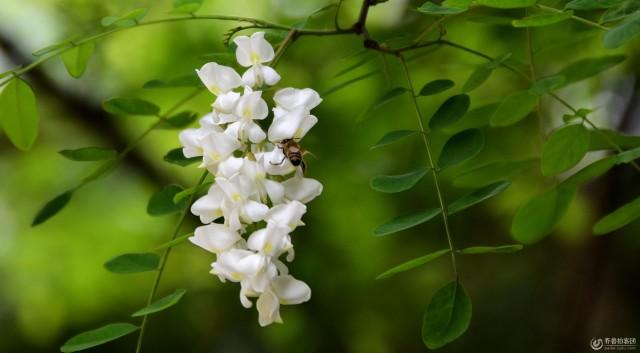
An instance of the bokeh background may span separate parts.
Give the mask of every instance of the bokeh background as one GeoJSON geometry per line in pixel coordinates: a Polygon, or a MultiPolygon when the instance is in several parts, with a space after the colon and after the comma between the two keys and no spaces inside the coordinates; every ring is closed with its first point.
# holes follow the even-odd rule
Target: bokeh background
{"type": "MultiPolygon", "coordinates": [[[[327,97],[315,112],[320,121],[303,143],[318,159],[308,158],[308,175],[324,183],[325,193],[310,204],[304,226],[294,233],[297,258],[289,269],[312,286],[311,302],[281,309],[285,324],[259,328],[256,311],[240,307],[237,284],[223,284],[207,272],[214,256],[187,242],[173,249],[159,296],[183,287],[189,292],[177,306],[151,317],[143,350],[147,352],[331,352],[376,353],[425,351],[420,334],[422,313],[433,293],[453,278],[448,258],[385,280],[375,280],[376,275],[401,262],[447,246],[439,219],[394,235],[374,238],[371,231],[388,219],[437,204],[431,178],[426,176],[413,190],[398,194],[381,194],[370,189],[369,180],[373,175],[401,173],[425,162],[419,138],[372,151],[370,147],[389,130],[417,127],[408,96],[400,97],[372,111],[367,108],[389,88],[405,84],[397,60],[372,54],[372,60],[344,75],[334,76],[362,58],[362,40],[354,36],[300,38],[280,61],[281,85],[313,88],[320,92],[370,70],[380,73],[327,97]]],[[[197,167],[182,168],[162,161],[164,153],[178,146],[177,131],[159,130],[148,136],[115,173],[81,190],[66,209],[43,225],[31,229],[31,219],[44,202],[75,184],[96,166],[63,159],[56,151],[94,145],[121,148],[153,122],[145,117],[112,117],[100,110],[100,102],[115,95],[146,98],[167,109],[191,89],[141,89],[143,83],[152,79],[169,79],[191,73],[207,61],[206,55],[226,51],[222,44],[223,33],[235,24],[215,21],[191,21],[130,29],[101,40],[82,79],[70,78],[57,58],[26,75],[37,94],[41,124],[37,143],[28,153],[19,152],[0,134],[0,352],[54,352],[71,335],[111,322],[122,321],[144,304],[154,274],[115,275],[103,269],[104,260],[125,252],[145,251],[169,239],[176,216],[152,217],[144,212],[149,195],[171,182],[189,186],[199,178],[197,167]]],[[[591,337],[640,337],[639,222],[607,236],[595,237],[590,230],[595,220],[640,193],[638,177],[629,167],[619,167],[584,187],[552,235],[516,254],[459,257],[459,273],[473,301],[473,320],[465,336],[440,350],[447,352],[587,352],[591,337]]],[[[539,75],[553,74],[569,62],[585,57],[622,52],[629,56],[623,64],[597,77],[561,90],[559,94],[580,108],[597,108],[594,117],[598,125],[640,135],[638,99],[640,40],[615,51],[602,49],[599,32],[569,21],[533,32],[533,46],[539,75]]],[[[4,0],[0,7],[0,72],[33,60],[30,52],[75,34],[85,35],[102,31],[99,22],[104,16],[124,13],[136,7],[150,7],[149,19],[164,17],[172,5],[170,1],[4,0]]],[[[519,205],[556,182],[540,175],[538,162],[513,177],[514,184],[502,195],[451,218],[455,246],[510,244],[510,222],[519,205]]],[[[447,38],[494,56],[513,51],[513,64],[526,63],[524,31],[511,28],[508,20],[524,16],[523,10],[501,11],[478,9],[447,24],[447,38]]],[[[470,189],[452,187],[452,179],[463,171],[488,162],[539,158],[542,138],[537,121],[531,117],[510,128],[486,129],[487,146],[480,156],[443,174],[447,201],[468,193],[470,189]]],[[[285,24],[297,23],[329,0],[206,0],[200,13],[252,16],[285,24]]],[[[409,63],[417,89],[433,78],[451,78],[459,88],[482,59],[448,47],[413,52],[409,63]]],[[[369,26],[373,36],[381,39],[416,35],[434,19],[412,11],[421,1],[391,0],[372,9],[369,26]]],[[[510,72],[500,69],[472,95],[472,108],[490,103],[527,86],[510,72]]],[[[544,133],[562,123],[563,108],[551,101],[542,100],[544,133]]],[[[135,334],[92,350],[98,352],[133,352],[135,334]]],[[[360,1],[346,0],[339,20],[345,27],[357,17],[360,1]]],[[[419,100],[424,114],[429,117],[446,97],[447,93],[419,100]]],[[[213,99],[207,92],[189,103],[187,108],[204,115],[213,99]]],[[[331,10],[308,21],[308,28],[331,28],[333,21],[331,10]]],[[[198,225],[193,218],[185,225],[184,234],[198,225]]],[[[437,151],[445,138],[434,136],[437,151]]]]}

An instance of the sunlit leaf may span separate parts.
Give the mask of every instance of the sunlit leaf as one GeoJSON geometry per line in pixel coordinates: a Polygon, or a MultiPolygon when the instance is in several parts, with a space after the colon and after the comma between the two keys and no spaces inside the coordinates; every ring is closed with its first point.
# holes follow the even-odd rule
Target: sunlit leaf
{"type": "Polygon", "coordinates": [[[622,23],[606,32],[603,38],[603,42],[605,47],[611,49],[616,48],[640,35],[640,12],[639,12],[622,21],[622,23]]]}
{"type": "Polygon", "coordinates": [[[565,81],[564,86],[592,77],[623,62],[627,58],[623,55],[609,55],[611,56],[606,56],[587,58],[579,60],[570,64],[557,74],[565,76],[565,81]]]}
{"type": "Polygon", "coordinates": [[[619,153],[616,157],[617,162],[620,163],[629,163],[635,160],[636,159],[640,158],[640,148],[635,148],[630,150],[629,150],[619,153]]]}
{"type": "Polygon", "coordinates": [[[438,79],[429,82],[424,85],[420,91],[418,96],[428,96],[437,94],[447,90],[454,87],[455,83],[453,81],[446,79],[438,79]]]}
{"type": "Polygon", "coordinates": [[[32,55],[37,56],[41,56],[57,50],[60,49],[67,47],[71,45],[71,41],[69,40],[65,40],[65,41],[49,45],[45,47],[33,52],[32,55]]]}
{"type": "Polygon", "coordinates": [[[640,197],[619,208],[602,218],[594,225],[593,230],[595,234],[604,234],[612,232],[623,227],[632,222],[640,217],[640,197]]]}
{"type": "Polygon", "coordinates": [[[476,0],[475,3],[479,5],[495,8],[505,9],[516,8],[520,8],[529,7],[535,5],[536,0],[476,0]]]}
{"type": "Polygon", "coordinates": [[[73,48],[68,50],[61,54],[61,58],[69,75],[75,78],[79,78],[83,75],[85,71],[90,57],[93,52],[95,45],[94,41],[89,41],[73,48]]]}
{"type": "Polygon", "coordinates": [[[181,129],[186,127],[193,123],[198,117],[196,113],[187,111],[185,111],[173,115],[165,119],[158,127],[162,129],[181,129]]]}
{"type": "Polygon", "coordinates": [[[111,159],[115,158],[118,154],[116,150],[110,148],[94,147],[87,147],[71,150],[62,150],[57,153],[59,153],[66,158],[75,161],[98,161],[111,159]]]}
{"type": "Polygon", "coordinates": [[[171,150],[163,157],[164,161],[181,166],[187,166],[202,161],[202,157],[196,157],[188,158],[184,156],[182,148],[176,148],[171,150]]]}
{"type": "Polygon", "coordinates": [[[596,130],[590,130],[590,142],[589,149],[590,151],[597,150],[608,150],[615,149],[611,142],[613,142],[623,150],[640,147],[640,136],[629,135],[625,135],[613,130],[600,129],[596,130]]]}
{"type": "Polygon", "coordinates": [[[498,181],[511,176],[521,171],[538,165],[538,159],[527,159],[525,160],[509,161],[489,163],[458,175],[453,180],[453,185],[457,187],[477,187],[498,181]]]}
{"type": "Polygon", "coordinates": [[[555,76],[550,76],[539,80],[534,83],[529,87],[528,92],[536,96],[542,96],[548,94],[561,87],[564,82],[565,82],[566,78],[561,75],[553,75],[555,76]]]}
{"type": "Polygon", "coordinates": [[[481,152],[484,146],[485,142],[484,136],[479,129],[468,129],[456,134],[446,141],[438,160],[438,166],[441,168],[449,167],[463,162],[473,158],[481,152]]]}
{"type": "Polygon", "coordinates": [[[443,15],[448,15],[461,13],[467,10],[466,8],[461,8],[449,7],[441,5],[436,4],[428,1],[416,9],[418,10],[416,11],[428,14],[443,15]]]}
{"type": "Polygon", "coordinates": [[[107,27],[111,26],[120,27],[130,27],[135,25],[147,15],[148,9],[144,8],[139,8],[119,17],[113,16],[104,17],[101,21],[102,26],[107,27]]]}
{"type": "Polygon", "coordinates": [[[0,125],[13,145],[19,149],[24,151],[29,150],[35,141],[38,131],[38,114],[35,96],[28,83],[19,78],[12,78],[4,87],[0,93],[0,125]]]}
{"type": "Polygon", "coordinates": [[[537,100],[536,96],[526,91],[522,91],[514,94],[506,98],[498,107],[491,117],[490,122],[492,126],[508,126],[516,123],[530,114],[536,106],[537,100]]]}
{"type": "Polygon", "coordinates": [[[405,174],[395,175],[389,175],[377,176],[371,179],[370,185],[374,190],[387,193],[395,193],[411,189],[420,179],[422,179],[429,169],[424,167],[421,167],[405,174]]]}
{"type": "Polygon", "coordinates": [[[573,16],[573,11],[566,11],[561,13],[543,13],[531,15],[521,19],[513,20],[512,25],[517,28],[528,27],[540,27],[547,26],[565,21],[573,16]]]}
{"type": "Polygon", "coordinates": [[[620,4],[623,0],[572,0],[566,4],[566,8],[577,10],[585,10],[604,9],[620,4]]]}
{"type": "Polygon", "coordinates": [[[126,254],[120,255],[111,259],[104,263],[104,267],[110,272],[123,274],[153,271],[158,269],[160,262],[160,256],[154,253],[130,253],[126,254]]]}
{"type": "Polygon", "coordinates": [[[139,310],[132,314],[132,317],[136,317],[143,316],[162,311],[178,303],[185,293],[186,293],[186,289],[177,289],[174,293],[159,299],[154,302],[148,306],[139,310]]]}
{"type": "Polygon", "coordinates": [[[184,201],[176,205],[173,201],[175,195],[183,190],[183,188],[177,185],[168,185],[163,189],[153,194],[148,203],[147,208],[147,214],[154,216],[159,216],[163,215],[182,211],[185,206],[184,201]]]}
{"type": "Polygon", "coordinates": [[[67,341],[65,343],[60,349],[64,353],[80,351],[93,347],[101,345],[132,333],[138,330],[139,327],[129,323],[113,323],[104,326],[97,329],[81,333],[73,337],[67,341]]]}
{"type": "Polygon", "coordinates": [[[464,196],[448,205],[448,214],[451,215],[457,213],[497,195],[507,189],[511,185],[511,181],[503,180],[504,181],[499,181],[483,187],[469,194],[464,196]]]}
{"type": "Polygon", "coordinates": [[[374,235],[379,236],[387,235],[411,228],[420,224],[425,223],[441,213],[440,208],[434,208],[407,215],[398,217],[391,220],[375,229],[374,235]]]}
{"type": "Polygon", "coordinates": [[[523,246],[519,244],[513,244],[515,245],[491,246],[480,246],[470,247],[458,250],[457,252],[461,254],[473,254],[496,253],[513,253],[522,250],[523,246]]]}
{"type": "Polygon", "coordinates": [[[554,175],[567,170],[576,165],[585,155],[588,150],[590,139],[589,131],[582,124],[574,124],[562,127],[553,132],[544,145],[542,156],[541,165],[543,175],[547,176],[554,175]]]}
{"type": "Polygon", "coordinates": [[[193,236],[193,232],[192,232],[177,237],[167,242],[161,244],[155,247],[152,251],[157,251],[172,247],[186,241],[189,237],[193,236]]]}
{"type": "Polygon", "coordinates": [[[376,279],[382,279],[390,277],[398,273],[410,270],[432,261],[450,252],[450,249],[444,249],[419,257],[403,263],[388,270],[381,274],[376,277],[376,279]]]}
{"type": "Polygon", "coordinates": [[[470,323],[472,315],[472,306],[470,298],[461,284],[457,281],[453,281],[440,289],[434,294],[424,314],[422,329],[422,336],[424,344],[430,349],[437,349],[453,341],[462,335],[467,329],[470,323]]]}
{"type": "Polygon", "coordinates": [[[455,95],[447,99],[437,110],[429,121],[429,127],[434,130],[440,129],[446,126],[454,123],[461,119],[468,110],[470,103],[470,99],[468,95],[464,94],[458,94],[460,95],[455,95]]]}
{"type": "Polygon", "coordinates": [[[174,0],[174,6],[170,13],[181,13],[179,14],[188,13],[193,13],[200,9],[202,4],[202,0],[174,0]]]}
{"type": "Polygon", "coordinates": [[[159,115],[159,107],[153,103],[137,98],[116,97],[107,100],[103,102],[103,108],[108,112],[115,115],[159,115]]]}
{"type": "Polygon", "coordinates": [[[69,190],[57,196],[53,199],[46,203],[38,212],[34,218],[32,222],[32,226],[38,225],[44,222],[59,212],[67,205],[71,198],[73,194],[73,190],[69,190]]]}

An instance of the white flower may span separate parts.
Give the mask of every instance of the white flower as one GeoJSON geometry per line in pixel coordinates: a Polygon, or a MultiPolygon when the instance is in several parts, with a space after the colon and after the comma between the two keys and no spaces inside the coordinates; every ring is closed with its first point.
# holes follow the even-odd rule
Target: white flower
{"type": "Polygon", "coordinates": [[[247,247],[252,250],[256,251],[267,256],[277,258],[283,253],[293,248],[293,247],[289,233],[290,229],[277,224],[267,224],[267,227],[256,231],[247,239],[247,247]]]}
{"type": "Polygon", "coordinates": [[[226,133],[244,141],[248,138],[253,143],[258,143],[265,139],[266,135],[262,129],[252,120],[262,120],[266,118],[268,114],[268,107],[266,103],[261,97],[262,91],[254,91],[249,87],[245,87],[245,93],[239,98],[232,114],[220,114],[220,121],[224,123],[231,123],[227,128],[226,133]]]}
{"type": "Polygon", "coordinates": [[[225,199],[221,207],[225,220],[225,224],[235,230],[242,228],[241,220],[247,223],[262,221],[267,214],[269,209],[267,205],[263,204],[252,199],[257,191],[250,181],[245,177],[238,174],[235,178],[228,179],[221,177],[216,178],[216,183],[225,194],[225,199]]]}
{"type": "Polygon", "coordinates": [[[217,275],[223,282],[227,280],[234,282],[238,282],[255,275],[264,267],[266,258],[255,253],[255,252],[243,249],[230,249],[230,250],[223,252],[218,255],[217,261],[213,263],[211,273],[217,275]]]}
{"type": "Polygon", "coordinates": [[[252,180],[257,190],[260,200],[266,201],[267,196],[273,204],[281,203],[286,192],[284,186],[279,182],[268,179],[263,163],[250,160],[245,157],[240,172],[252,180]]]}
{"type": "Polygon", "coordinates": [[[218,184],[213,184],[210,188],[207,194],[195,201],[191,207],[192,214],[199,216],[202,223],[207,224],[223,216],[222,207],[224,199],[224,194],[218,184]]]}
{"type": "Polygon", "coordinates": [[[257,64],[246,70],[242,77],[242,81],[244,85],[252,87],[259,87],[265,84],[272,86],[278,83],[281,78],[279,74],[271,67],[257,64]]]}
{"type": "Polygon", "coordinates": [[[264,39],[265,32],[254,32],[251,37],[243,36],[239,36],[234,39],[234,43],[237,45],[236,56],[238,63],[242,66],[247,67],[263,63],[269,62],[274,59],[275,54],[273,48],[268,41],[264,39]]]}
{"type": "Polygon", "coordinates": [[[314,116],[309,114],[309,111],[303,104],[295,107],[290,111],[281,110],[281,114],[275,116],[271,125],[268,130],[268,137],[270,141],[277,143],[286,139],[300,139],[305,136],[308,131],[317,123],[318,119],[314,116]]]}
{"type": "Polygon", "coordinates": [[[285,198],[289,200],[296,200],[306,204],[322,193],[323,187],[321,183],[314,179],[306,178],[300,173],[296,173],[296,175],[289,179],[285,180],[282,184],[285,190],[285,198]]]}
{"type": "Polygon", "coordinates": [[[259,298],[257,302],[257,307],[259,314],[259,324],[264,327],[274,322],[278,323],[282,323],[279,311],[280,304],[285,305],[299,304],[308,301],[311,296],[311,290],[307,284],[288,275],[284,275],[274,278],[271,284],[271,289],[264,292],[259,298]]]}
{"type": "Polygon", "coordinates": [[[188,158],[202,156],[204,152],[202,146],[202,138],[211,132],[222,132],[223,130],[214,123],[214,114],[209,113],[200,120],[201,127],[197,129],[192,128],[183,130],[179,135],[180,142],[183,146],[183,155],[188,158]]]}
{"type": "Polygon", "coordinates": [[[257,155],[258,161],[261,162],[266,173],[270,175],[287,175],[292,173],[296,171],[296,167],[292,165],[290,161],[286,157],[282,149],[277,147],[271,151],[262,153],[257,155]]]}
{"type": "Polygon", "coordinates": [[[197,227],[193,236],[188,238],[192,243],[206,250],[217,254],[230,249],[241,239],[242,239],[238,232],[230,229],[220,224],[213,223],[208,225],[197,227]]]}
{"type": "Polygon", "coordinates": [[[305,214],[307,209],[305,205],[298,201],[292,201],[285,204],[278,205],[271,208],[265,218],[268,223],[288,228],[292,232],[297,226],[305,224],[301,220],[302,216],[305,214]]]}
{"type": "Polygon", "coordinates": [[[279,112],[290,111],[299,106],[303,106],[309,112],[321,103],[322,99],[316,91],[310,88],[298,89],[290,87],[279,90],[276,92],[273,98],[277,105],[274,111],[278,110],[279,112]]]}
{"type": "Polygon", "coordinates": [[[238,73],[232,68],[212,62],[204,64],[200,70],[195,70],[201,80],[210,92],[217,96],[230,91],[242,85],[242,80],[238,73]]]}
{"type": "Polygon", "coordinates": [[[205,167],[213,173],[217,170],[217,165],[222,161],[231,156],[235,151],[241,147],[241,143],[231,135],[224,133],[212,131],[210,132],[200,139],[201,146],[203,153],[203,161],[200,167],[205,167]]]}
{"type": "Polygon", "coordinates": [[[212,106],[217,113],[223,113],[227,114],[232,113],[235,108],[240,97],[240,93],[230,91],[230,92],[219,94],[212,106]]]}

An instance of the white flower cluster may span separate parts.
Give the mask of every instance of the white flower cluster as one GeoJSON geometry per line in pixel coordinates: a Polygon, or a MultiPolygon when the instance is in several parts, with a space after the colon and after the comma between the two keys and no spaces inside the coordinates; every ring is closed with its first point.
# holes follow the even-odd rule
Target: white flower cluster
{"type": "Polygon", "coordinates": [[[289,262],[295,258],[290,234],[299,226],[305,224],[300,220],[306,211],[306,204],[322,192],[322,185],[316,180],[304,177],[302,168],[294,166],[286,155],[284,140],[299,141],[318,120],[309,112],[323,100],[313,89],[284,88],[274,94],[273,120],[266,134],[257,122],[268,118],[269,110],[260,90],[264,85],[275,85],[281,78],[273,68],[265,65],[274,59],[274,49],[264,38],[264,32],[256,32],[251,37],[243,36],[234,39],[237,46],[236,57],[239,64],[248,68],[241,77],[233,68],[209,62],[196,71],[205,86],[216,96],[212,112],[201,119],[199,129],[185,129],[180,135],[184,156],[189,157],[202,156],[202,167],[215,175],[215,181],[207,193],[192,205],[191,212],[199,217],[204,225],[197,228],[189,241],[217,255],[211,271],[223,281],[240,282],[240,301],[247,309],[253,305],[249,297],[258,297],[257,304],[260,325],[265,326],[275,322],[282,322],[279,311],[280,304],[297,304],[309,300],[311,291],[308,285],[288,274],[288,268],[279,258],[284,254],[289,262]]]}

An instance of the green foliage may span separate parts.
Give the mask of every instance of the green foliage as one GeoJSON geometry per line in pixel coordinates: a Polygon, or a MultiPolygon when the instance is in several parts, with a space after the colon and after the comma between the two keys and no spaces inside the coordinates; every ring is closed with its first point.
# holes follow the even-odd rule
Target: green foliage
{"type": "Polygon", "coordinates": [[[371,188],[377,191],[388,193],[396,193],[411,189],[418,181],[422,179],[429,169],[430,168],[420,167],[405,174],[386,176],[387,175],[377,176],[371,179],[370,184],[371,188]]]}
{"type": "Polygon", "coordinates": [[[613,28],[606,32],[603,38],[603,42],[605,47],[611,49],[616,48],[636,37],[640,34],[640,12],[638,12],[626,19],[619,25],[613,28]]]}
{"type": "Polygon", "coordinates": [[[617,209],[611,213],[602,218],[594,225],[593,230],[594,234],[604,234],[612,232],[625,226],[640,217],[640,196],[634,200],[617,209]]]}
{"type": "Polygon", "coordinates": [[[445,91],[455,86],[455,84],[453,81],[446,79],[438,79],[429,82],[425,84],[419,92],[419,96],[428,96],[437,94],[445,91]]]}
{"type": "Polygon", "coordinates": [[[158,269],[160,262],[160,257],[154,253],[129,253],[127,254],[120,255],[113,258],[104,263],[104,267],[109,271],[115,273],[122,274],[137,273],[141,272],[154,271],[158,269]]]}
{"type": "Polygon", "coordinates": [[[564,86],[592,77],[617,65],[624,61],[627,58],[623,55],[611,55],[607,56],[603,56],[581,59],[569,65],[557,74],[565,76],[565,81],[564,86]]]}
{"type": "Polygon", "coordinates": [[[118,27],[129,27],[134,26],[147,15],[148,9],[144,8],[140,8],[132,11],[124,15],[117,17],[112,16],[104,17],[101,21],[102,26],[107,27],[113,26],[118,27]]]}
{"type": "Polygon", "coordinates": [[[605,9],[619,4],[624,0],[573,0],[566,4],[566,8],[577,10],[584,10],[605,9]]]}
{"type": "Polygon", "coordinates": [[[370,148],[374,149],[389,145],[405,138],[414,135],[420,131],[413,130],[395,130],[397,131],[392,131],[384,135],[377,143],[370,148]]]}
{"type": "Polygon", "coordinates": [[[159,115],[159,107],[153,103],[137,98],[116,97],[104,101],[102,105],[105,111],[115,115],[159,115]]]}
{"type": "Polygon", "coordinates": [[[71,198],[73,194],[74,190],[69,190],[57,196],[53,199],[46,203],[38,212],[34,218],[31,225],[34,226],[38,225],[44,222],[59,212],[67,205],[71,198]]]}
{"type": "Polygon", "coordinates": [[[186,206],[184,201],[177,204],[173,201],[175,196],[184,189],[178,185],[168,185],[163,189],[153,194],[148,203],[147,208],[147,214],[154,216],[160,216],[182,211],[186,206]]]}
{"type": "Polygon", "coordinates": [[[338,84],[323,91],[321,95],[326,98],[328,96],[349,86],[353,84],[363,80],[379,74],[381,70],[376,70],[371,72],[363,74],[338,84]]]}
{"type": "Polygon", "coordinates": [[[573,11],[567,11],[560,13],[543,13],[531,15],[524,18],[512,21],[512,25],[517,28],[528,27],[540,27],[547,26],[562,22],[569,19],[573,16],[573,11]]]}
{"type": "Polygon", "coordinates": [[[174,7],[171,13],[182,14],[189,13],[193,13],[200,9],[202,5],[202,0],[174,0],[174,7]]]}
{"type": "Polygon", "coordinates": [[[142,87],[146,89],[165,88],[193,87],[203,87],[203,84],[197,76],[193,74],[181,76],[168,80],[155,79],[146,82],[142,87]]]}
{"type": "Polygon", "coordinates": [[[182,129],[190,125],[197,120],[197,114],[193,112],[188,111],[184,111],[173,115],[165,119],[158,127],[162,129],[182,129]]]}
{"type": "Polygon", "coordinates": [[[461,13],[467,10],[466,8],[461,8],[449,7],[441,5],[438,5],[434,3],[427,1],[421,6],[417,10],[422,13],[438,15],[448,15],[461,13]]]}
{"type": "Polygon", "coordinates": [[[179,302],[186,292],[186,289],[177,289],[174,293],[159,299],[144,308],[141,309],[132,314],[132,317],[144,316],[165,310],[173,306],[179,302]]]}
{"type": "Polygon", "coordinates": [[[565,82],[566,78],[561,75],[548,76],[550,77],[543,78],[537,81],[530,86],[528,92],[533,95],[538,96],[542,96],[548,94],[561,87],[561,85],[565,82]]]}
{"type": "Polygon", "coordinates": [[[451,203],[448,207],[448,214],[451,215],[457,213],[497,195],[508,188],[511,184],[511,182],[506,180],[502,180],[491,184],[477,190],[451,203]]]}
{"type": "Polygon", "coordinates": [[[504,9],[520,8],[529,7],[535,5],[536,0],[476,0],[475,3],[479,5],[495,8],[504,9]]]}
{"type": "Polygon", "coordinates": [[[375,100],[374,103],[367,111],[375,110],[385,105],[395,98],[404,94],[407,92],[407,89],[403,87],[395,87],[386,92],[375,100]]]}
{"type": "Polygon", "coordinates": [[[521,160],[489,163],[465,172],[455,177],[453,181],[453,185],[459,187],[477,187],[489,184],[511,176],[534,165],[538,166],[538,159],[525,159],[521,160]]]}
{"type": "Polygon", "coordinates": [[[468,129],[456,134],[446,141],[438,160],[438,166],[441,168],[446,168],[463,162],[473,158],[481,152],[485,143],[484,136],[479,129],[468,129]]]}
{"type": "Polygon", "coordinates": [[[456,122],[462,118],[469,108],[470,102],[469,96],[465,94],[459,94],[451,97],[444,102],[433,115],[429,122],[429,127],[434,130],[441,129],[456,122]]]}
{"type": "Polygon", "coordinates": [[[84,73],[86,69],[89,60],[94,50],[95,44],[93,41],[89,41],[73,48],[61,54],[61,58],[70,76],[77,78],[81,77],[84,73]]]}
{"type": "Polygon", "coordinates": [[[597,150],[603,150],[614,149],[611,143],[611,141],[623,149],[629,149],[637,147],[640,147],[640,136],[626,135],[620,133],[616,131],[604,129],[597,130],[590,130],[590,142],[589,149],[590,151],[597,150]]]}
{"type": "Polygon", "coordinates": [[[98,161],[105,160],[114,159],[118,154],[116,150],[110,148],[94,147],[86,147],[72,150],[62,150],[57,153],[59,153],[66,158],[75,161],[98,161]]]}
{"type": "Polygon", "coordinates": [[[101,345],[132,333],[140,329],[139,327],[128,323],[112,323],[91,331],[84,332],[77,335],[68,340],[60,349],[64,353],[79,351],[101,345]]]}
{"type": "Polygon", "coordinates": [[[186,201],[187,198],[194,194],[198,194],[205,193],[214,182],[205,182],[200,185],[188,188],[181,191],[175,194],[173,198],[173,204],[181,204],[186,201]]]}
{"type": "Polygon", "coordinates": [[[462,335],[467,329],[470,323],[472,312],[472,306],[471,301],[464,287],[459,282],[455,281],[446,285],[437,291],[433,296],[425,312],[422,327],[422,336],[424,344],[430,349],[437,349],[453,341],[462,335]]]}
{"type": "Polygon", "coordinates": [[[183,153],[182,148],[176,148],[169,151],[163,158],[166,162],[184,167],[192,164],[197,163],[203,159],[200,157],[195,157],[189,158],[185,157],[183,153]]]}
{"type": "Polygon", "coordinates": [[[495,246],[496,247],[488,246],[478,246],[461,249],[456,252],[467,255],[468,254],[474,254],[497,253],[512,253],[517,252],[523,249],[523,246],[519,244],[511,245],[495,246]]]}
{"type": "Polygon", "coordinates": [[[581,124],[572,124],[561,128],[553,132],[545,144],[542,155],[541,166],[543,175],[548,176],[557,174],[567,170],[575,166],[585,155],[588,150],[590,142],[590,135],[588,130],[581,124]]]}
{"type": "Polygon", "coordinates": [[[414,213],[409,215],[401,216],[393,219],[380,226],[374,230],[374,235],[381,236],[391,234],[417,226],[430,220],[442,212],[439,208],[433,208],[414,213]]]}
{"type": "Polygon", "coordinates": [[[640,9],[640,3],[636,0],[627,0],[616,6],[609,8],[602,16],[601,22],[604,23],[613,22],[621,20],[634,13],[640,9]]]}
{"type": "Polygon", "coordinates": [[[497,127],[508,126],[516,123],[530,114],[537,104],[537,97],[527,91],[523,91],[511,95],[502,101],[491,117],[490,122],[492,126],[497,127]]]}
{"type": "Polygon", "coordinates": [[[336,78],[344,75],[351,72],[361,66],[362,66],[376,58],[378,56],[364,52],[368,55],[365,55],[357,61],[351,65],[341,70],[334,75],[336,78]]]}
{"type": "Polygon", "coordinates": [[[506,53],[495,59],[487,63],[481,65],[476,68],[472,73],[465,83],[462,90],[464,92],[470,92],[482,85],[490,76],[493,71],[500,66],[511,57],[512,53],[506,53]]]}
{"type": "Polygon", "coordinates": [[[13,145],[19,149],[25,151],[29,150],[35,141],[38,131],[38,114],[35,96],[28,83],[17,77],[11,79],[4,87],[0,93],[0,125],[13,145]]]}
{"type": "Polygon", "coordinates": [[[511,231],[513,238],[519,242],[526,244],[533,244],[541,239],[549,233],[564,214],[575,194],[575,188],[569,187],[557,187],[533,198],[523,205],[517,212],[513,219],[511,231]]]}
{"type": "Polygon", "coordinates": [[[71,45],[71,41],[70,40],[67,40],[50,45],[49,45],[33,52],[32,55],[38,57],[56,51],[60,49],[65,48],[71,45]]]}
{"type": "Polygon", "coordinates": [[[402,272],[410,270],[425,264],[434,260],[450,252],[450,249],[442,249],[435,252],[419,257],[403,263],[388,270],[377,276],[376,279],[381,279],[388,278],[402,272]]]}

